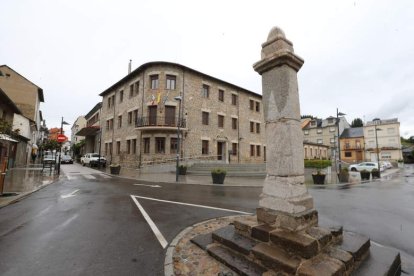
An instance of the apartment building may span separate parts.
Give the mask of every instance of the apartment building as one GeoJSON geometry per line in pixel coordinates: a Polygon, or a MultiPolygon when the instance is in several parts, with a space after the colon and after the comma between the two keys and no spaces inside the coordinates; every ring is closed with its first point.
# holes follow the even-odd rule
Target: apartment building
{"type": "Polygon", "coordinates": [[[343,130],[350,127],[349,123],[346,121],[345,117],[340,117],[338,118],[330,116],[329,118],[323,119],[313,118],[309,120],[310,118],[302,119],[303,127],[302,127],[304,138],[304,143],[310,143],[328,146],[329,148],[328,154],[328,158],[334,156],[337,151],[338,139],[338,127],[340,136],[343,130]]]}
{"type": "Polygon", "coordinates": [[[71,146],[73,147],[74,144],[76,144],[85,139],[85,137],[76,135],[77,131],[78,132],[86,126],[86,120],[84,116],[78,116],[78,117],[73,124],[71,128],[71,146]]]}
{"type": "Polygon", "coordinates": [[[140,66],[135,70],[100,94],[103,98],[102,103],[102,135],[103,151],[109,162],[123,164],[127,166],[134,167],[149,163],[175,159],[178,151],[178,133],[180,133],[180,156],[184,159],[200,159],[221,160],[227,162],[263,162],[265,158],[265,136],[261,95],[177,63],[163,62],[150,62],[140,66]]]}
{"type": "Polygon", "coordinates": [[[85,142],[84,146],[81,150],[81,154],[90,153],[99,153],[101,150],[101,142],[100,138],[101,134],[101,114],[102,102],[98,102],[85,116],[86,124],[79,131],[75,133],[77,137],[84,137],[85,142]]]}
{"type": "Polygon", "coordinates": [[[379,119],[375,119],[366,123],[363,129],[364,133],[365,141],[365,151],[366,159],[373,161],[377,161],[377,147],[378,149],[378,155],[380,160],[391,160],[396,161],[402,159],[402,149],[400,135],[400,124],[397,118],[383,120],[379,119]]]}

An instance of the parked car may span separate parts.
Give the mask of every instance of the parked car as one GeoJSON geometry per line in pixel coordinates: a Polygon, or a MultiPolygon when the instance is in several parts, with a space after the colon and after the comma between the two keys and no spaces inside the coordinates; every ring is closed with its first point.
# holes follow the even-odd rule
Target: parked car
{"type": "MultiPolygon", "coordinates": [[[[378,169],[378,163],[376,162],[362,162],[362,163],[351,165],[349,166],[349,170],[352,171],[359,171],[366,170],[370,172],[374,169],[378,169]]],[[[385,167],[384,166],[380,166],[380,171],[384,171],[385,169],[385,167]]]]}
{"type": "Polygon", "coordinates": [[[100,156],[100,158],[98,153],[88,153],[81,157],[81,163],[83,166],[88,165],[91,167],[94,166],[98,166],[99,162],[104,168],[106,165],[106,158],[102,156],[100,156]]]}
{"type": "Polygon", "coordinates": [[[388,169],[393,167],[394,166],[390,163],[392,162],[386,161],[380,161],[380,165],[385,167],[385,169],[388,169]]]}
{"type": "Polygon", "coordinates": [[[73,164],[73,160],[71,156],[67,155],[62,155],[61,158],[61,164],[73,164]]]}

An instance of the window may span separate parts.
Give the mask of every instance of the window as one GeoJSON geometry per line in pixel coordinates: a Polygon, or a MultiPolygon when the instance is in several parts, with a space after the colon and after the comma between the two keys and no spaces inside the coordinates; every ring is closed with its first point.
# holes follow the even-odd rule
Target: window
{"type": "Polygon", "coordinates": [[[384,159],[391,159],[391,152],[381,152],[381,158],[384,159]]]}
{"type": "Polygon", "coordinates": [[[361,149],[361,142],[358,140],[356,140],[356,149],[361,149]]]}
{"type": "Polygon", "coordinates": [[[307,159],[308,158],[307,153],[307,148],[304,149],[305,159],[307,159]]]}
{"type": "Polygon", "coordinates": [[[106,130],[109,130],[110,128],[110,124],[108,119],[106,122],[106,130]]]}
{"type": "Polygon", "coordinates": [[[346,151],[345,153],[345,157],[352,157],[352,152],[346,151]]]}
{"type": "Polygon", "coordinates": [[[218,115],[218,127],[220,128],[224,128],[224,116],[222,115],[218,115]]]}
{"type": "Polygon", "coordinates": [[[171,90],[175,90],[176,88],[176,76],[172,75],[167,75],[166,78],[166,89],[171,90]]]}
{"type": "Polygon", "coordinates": [[[254,110],[254,101],[252,100],[250,100],[250,110],[254,110]]]}
{"type": "Polygon", "coordinates": [[[334,138],[330,138],[330,143],[333,144],[335,143],[335,139],[334,138]]]}
{"type": "Polygon", "coordinates": [[[116,143],[116,154],[120,155],[118,154],[120,154],[121,143],[122,142],[118,141],[116,143]]]}
{"type": "Polygon", "coordinates": [[[232,129],[236,130],[237,128],[237,118],[232,118],[232,129]]]}
{"type": "Polygon", "coordinates": [[[328,124],[330,124],[334,123],[334,119],[332,118],[330,118],[326,121],[328,121],[328,124]]]}
{"type": "Polygon", "coordinates": [[[202,140],[202,154],[204,155],[208,155],[209,151],[209,141],[207,140],[202,140]]]}
{"type": "Polygon", "coordinates": [[[256,156],[260,157],[261,155],[261,146],[260,145],[256,145],[256,156]]]}
{"type": "Polygon", "coordinates": [[[108,143],[105,143],[105,155],[108,155],[108,143]]]}
{"type": "Polygon", "coordinates": [[[350,143],[349,142],[345,142],[345,149],[349,149],[350,147],[350,143]]]}
{"type": "Polygon", "coordinates": [[[131,140],[127,140],[126,143],[127,141],[127,154],[130,154],[131,152],[131,140]]]}
{"type": "Polygon", "coordinates": [[[113,150],[113,146],[111,141],[110,143],[108,143],[109,150],[109,154],[112,155],[113,150]]]}
{"type": "Polygon", "coordinates": [[[108,99],[108,108],[111,108],[112,104],[112,97],[111,95],[108,99]]]}
{"type": "Polygon", "coordinates": [[[149,152],[150,154],[150,138],[145,138],[143,139],[144,143],[144,153],[148,154],[149,152]]]}
{"type": "Polygon", "coordinates": [[[256,133],[260,133],[260,123],[256,123],[256,133]]]}
{"type": "Polygon", "coordinates": [[[106,129],[108,130],[112,130],[113,126],[113,119],[110,119],[106,121],[106,129]]]}
{"type": "Polygon", "coordinates": [[[256,107],[255,105],[256,108],[256,112],[260,112],[260,102],[256,102],[256,107]]]}
{"type": "Polygon", "coordinates": [[[209,113],[207,112],[202,112],[202,124],[205,125],[209,125],[209,113]]]}
{"type": "Polygon", "coordinates": [[[128,125],[131,125],[132,123],[132,111],[130,112],[128,112],[128,125]]]}
{"type": "Polygon", "coordinates": [[[157,153],[161,153],[161,154],[165,153],[165,138],[163,137],[155,137],[156,149],[155,148],[156,152],[157,153]]]}
{"type": "Polygon", "coordinates": [[[322,133],[322,129],[317,129],[317,133],[320,134],[322,133]]]}
{"type": "Polygon", "coordinates": [[[158,89],[159,85],[159,80],[158,75],[151,75],[150,78],[151,85],[151,89],[158,89]]]}
{"type": "Polygon", "coordinates": [[[177,148],[178,142],[177,144],[178,140],[177,138],[170,138],[170,153],[177,153],[177,149],[179,148],[177,148]]]}
{"type": "Polygon", "coordinates": [[[238,96],[236,94],[232,94],[232,105],[237,105],[238,96]]]}
{"type": "Polygon", "coordinates": [[[329,130],[329,132],[335,132],[336,130],[336,128],[334,127],[330,127],[329,130]]]}
{"type": "Polygon", "coordinates": [[[130,98],[134,96],[134,84],[132,84],[129,86],[130,90],[129,88],[130,92],[129,90],[129,96],[130,98]]]}
{"type": "Polygon", "coordinates": [[[133,121],[136,126],[138,119],[138,109],[137,109],[133,111],[133,121]]]}
{"type": "Polygon", "coordinates": [[[119,102],[122,103],[123,101],[124,92],[125,91],[121,90],[119,96],[119,102]]]}
{"type": "Polygon", "coordinates": [[[209,86],[207,85],[203,85],[202,88],[202,97],[205,98],[209,98],[209,86]]]}
{"type": "Polygon", "coordinates": [[[317,139],[317,143],[319,144],[323,144],[323,139],[317,139]]]}
{"type": "Polygon", "coordinates": [[[309,135],[309,131],[307,130],[305,130],[304,133],[304,135],[309,135]]]}
{"type": "Polygon", "coordinates": [[[250,145],[250,156],[253,157],[255,156],[255,146],[254,145],[250,145]]]}
{"type": "Polygon", "coordinates": [[[263,153],[264,161],[266,161],[266,148],[264,145],[263,149],[263,153]]]}
{"type": "Polygon", "coordinates": [[[135,154],[136,154],[136,145],[137,139],[132,139],[132,153],[135,154]]]}
{"type": "Polygon", "coordinates": [[[218,90],[218,100],[222,102],[224,102],[224,91],[222,90],[218,90]]]}
{"type": "Polygon", "coordinates": [[[236,143],[232,143],[232,155],[236,156],[237,154],[237,150],[238,146],[237,148],[238,144],[236,143]]]}
{"type": "Polygon", "coordinates": [[[254,133],[254,122],[250,122],[250,132],[253,133],[254,133]]]}
{"type": "Polygon", "coordinates": [[[390,134],[394,134],[395,130],[394,128],[387,128],[387,133],[390,134]]]}
{"type": "Polygon", "coordinates": [[[134,84],[134,94],[137,95],[139,94],[139,83],[140,85],[139,81],[136,81],[134,84]]]}
{"type": "Polygon", "coordinates": [[[121,128],[122,126],[122,115],[120,116],[118,116],[118,128],[121,128]]]}

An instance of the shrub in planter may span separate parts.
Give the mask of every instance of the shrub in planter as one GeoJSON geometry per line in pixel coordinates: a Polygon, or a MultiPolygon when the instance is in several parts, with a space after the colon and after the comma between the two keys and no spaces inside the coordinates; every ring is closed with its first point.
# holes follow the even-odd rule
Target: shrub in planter
{"type": "Polygon", "coordinates": [[[400,159],[398,161],[398,168],[403,168],[404,166],[404,160],[400,159]]]}
{"type": "Polygon", "coordinates": [[[326,175],[319,170],[317,172],[312,174],[312,176],[314,184],[323,184],[325,183],[325,179],[326,175]]]}
{"type": "Polygon", "coordinates": [[[380,171],[377,169],[373,169],[371,172],[373,180],[375,178],[380,178],[380,171]]]}
{"type": "Polygon", "coordinates": [[[121,166],[118,164],[111,164],[110,167],[110,173],[113,174],[118,175],[120,172],[121,166]]]}
{"type": "Polygon", "coordinates": [[[338,174],[338,178],[340,183],[348,183],[349,181],[349,173],[348,168],[342,168],[340,172],[338,174]]]}
{"type": "Polygon", "coordinates": [[[213,183],[214,184],[223,184],[226,174],[226,170],[218,168],[219,169],[213,169],[211,172],[213,183]]]}
{"type": "Polygon", "coordinates": [[[186,175],[187,173],[187,166],[185,165],[180,165],[178,168],[179,175],[186,175]]]}
{"type": "Polygon", "coordinates": [[[370,172],[366,170],[362,170],[360,173],[361,177],[361,180],[369,180],[370,178],[370,172]]]}

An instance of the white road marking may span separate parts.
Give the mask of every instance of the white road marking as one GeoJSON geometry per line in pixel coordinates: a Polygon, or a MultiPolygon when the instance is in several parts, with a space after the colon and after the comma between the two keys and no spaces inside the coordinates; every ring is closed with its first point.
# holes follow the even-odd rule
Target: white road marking
{"type": "Polygon", "coordinates": [[[77,193],[79,190],[80,189],[76,190],[69,194],[65,195],[61,195],[62,200],[63,199],[71,197],[73,197],[75,193],[77,193]]]}
{"type": "Polygon", "coordinates": [[[131,195],[132,200],[133,200],[142,214],[144,218],[147,222],[151,228],[158,240],[163,248],[164,249],[167,247],[168,243],[158,228],[146,212],[138,201],[137,202],[136,196],[131,195]]]}
{"type": "Polygon", "coordinates": [[[88,174],[83,175],[85,178],[90,179],[96,179],[96,177],[92,175],[88,174]]]}
{"type": "Polygon", "coordinates": [[[159,185],[154,185],[140,184],[134,184],[132,185],[141,186],[146,186],[154,188],[161,188],[161,186],[159,185]]]}
{"type": "Polygon", "coordinates": [[[172,203],[182,205],[197,207],[209,209],[225,211],[243,214],[250,215],[252,215],[252,213],[228,209],[215,207],[202,205],[193,204],[180,202],[171,201],[158,199],[154,198],[131,195],[131,197],[133,197],[145,199],[162,202],[168,203],[172,203]]]}
{"type": "Polygon", "coordinates": [[[103,178],[112,178],[112,177],[105,174],[98,174],[103,178]]]}
{"type": "Polygon", "coordinates": [[[68,179],[68,180],[72,180],[76,178],[76,176],[68,175],[66,175],[68,179]]]}

